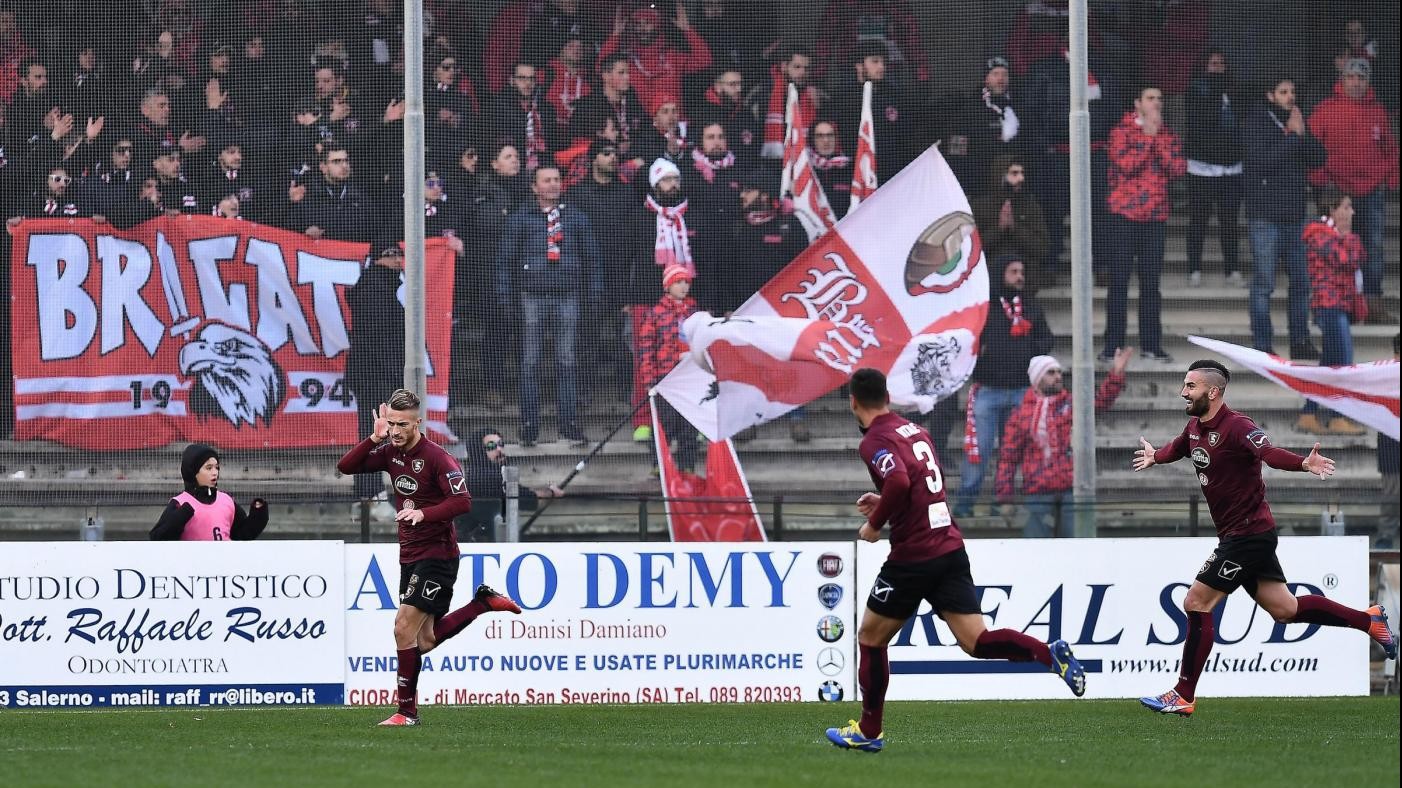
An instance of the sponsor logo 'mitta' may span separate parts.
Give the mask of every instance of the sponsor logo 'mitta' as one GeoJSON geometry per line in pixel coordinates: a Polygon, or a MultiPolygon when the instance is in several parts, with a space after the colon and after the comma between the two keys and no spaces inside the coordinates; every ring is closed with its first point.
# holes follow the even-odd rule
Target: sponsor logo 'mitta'
{"type": "Polygon", "coordinates": [[[1192,448],[1191,455],[1192,462],[1199,468],[1207,468],[1210,464],[1211,458],[1209,453],[1202,446],[1192,448]]]}
{"type": "Polygon", "coordinates": [[[403,495],[411,495],[419,490],[419,484],[417,480],[411,476],[407,475],[400,475],[395,478],[394,482],[394,486],[397,491],[403,495]]]}

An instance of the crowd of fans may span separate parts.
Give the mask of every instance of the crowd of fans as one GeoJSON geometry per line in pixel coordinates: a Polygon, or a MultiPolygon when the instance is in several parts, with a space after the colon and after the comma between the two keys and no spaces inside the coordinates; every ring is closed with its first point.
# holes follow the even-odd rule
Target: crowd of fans
{"type": "MultiPolygon", "coordinates": [[[[937,141],[968,194],[991,261],[1020,263],[1019,282],[1005,278],[991,323],[1037,326],[1034,293],[1063,273],[1068,191],[1066,4],[1032,2],[1019,10],[1005,45],[984,59],[981,83],[954,84],[934,74],[910,0],[828,0],[818,17],[820,33],[784,29],[774,4],[736,0],[506,0],[482,31],[466,3],[424,0],[431,26],[425,66],[426,228],[460,253],[454,290],[453,402],[519,400],[521,441],[538,439],[543,397],[552,396],[561,438],[585,441],[577,409],[596,392],[575,385],[582,366],[606,378],[620,398],[639,395],[657,374],[658,314],[680,308],[731,312],[809,242],[778,186],[788,84],[798,87],[814,166],[839,216],[846,208],[863,82],[873,82],[879,177],[884,181],[937,141]],[[681,300],[665,295],[683,274],[691,286],[681,300]]],[[[207,214],[274,225],[321,238],[370,242],[372,270],[351,309],[373,312],[392,299],[402,230],[403,17],[393,0],[262,0],[209,4],[186,0],[106,3],[95,21],[55,17],[56,2],[0,6],[0,192],[5,218],[69,215],[127,227],[160,215],[207,214]]],[[[1369,87],[1380,50],[1361,19],[1344,19],[1322,81],[1309,66],[1240,85],[1229,52],[1212,48],[1207,0],[1178,0],[1092,17],[1089,91],[1098,279],[1110,287],[1103,359],[1110,364],[1125,341],[1128,281],[1138,275],[1139,348],[1146,358],[1166,362],[1157,308],[1172,181],[1187,178],[1190,286],[1202,284],[1202,249],[1210,215],[1218,216],[1227,283],[1249,285],[1254,344],[1275,350],[1269,305],[1278,259],[1289,274],[1289,355],[1318,360],[1308,333],[1312,290],[1303,236],[1313,188],[1333,187],[1352,200],[1367,320],[1396,321],[1383,307],[1383,200],[1399,179],[1390,115],[1369,87]],[[1245,205],[1252,265],[1249,281],[1237,249],[1237,213],[1245,205]]],[[[1019,360],[985,354],[976,373],[988,435],[997,435],[1027,390],[1027,363],[1051,347],[1041,324],[1019,360]]],[[[394,340],[356,334],[349,374],[372,403],[395,359],[394,340]]]]}

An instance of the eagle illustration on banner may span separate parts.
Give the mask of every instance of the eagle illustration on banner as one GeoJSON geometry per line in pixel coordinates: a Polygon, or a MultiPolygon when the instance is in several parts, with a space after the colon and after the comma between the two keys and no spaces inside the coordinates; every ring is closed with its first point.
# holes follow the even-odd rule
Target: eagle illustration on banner
{"type": "Polygon", "coordinates": [[[859,367],[874,367],[886,373],[894,406],[928,412],[936,402],[957,392],[972,373],[988,305],[988,273],[981,242],[967,200],[938,149],[931,147],[823,235],[730,316],[695,313],[682,326],[691,353],[659,383],[656,390],[711,440],[723,440],[747,428],[772,420],[840,386],[859,367]]]}

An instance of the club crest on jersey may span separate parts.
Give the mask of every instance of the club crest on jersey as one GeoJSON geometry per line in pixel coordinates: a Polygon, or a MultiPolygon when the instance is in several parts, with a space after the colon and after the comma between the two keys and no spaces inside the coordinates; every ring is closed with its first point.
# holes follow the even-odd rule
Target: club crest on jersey
{"type": "Polygon", "coordinates": [[[1209,480],[1206,474],[1199,472],[1198,475],[1198,479],[1201,485],[1205,486],[1209,484],[1209,480]]]}
{"type": "Polygon", "coordinates": [[[1220,439],[1220,433],[1213,431],[1208,433],[1207,438],[1209,447],[1215,447],[1220,439]]]}
{"type": "Polygon", "coordinates": [[[413,459],[411,465],[412,471],[415,473],[421,473],[424,468],[424,459],[413,459]]]}
{"type": "Polygon", "coordinates": [[[411,476],[407,475],[399,475],[394,480],[394,488],[403,495],[410,495],[416,492],[419,488],[419,484],[417,480],[411,476]]]}
{"type": "Polygon", "coordinates": [[[1199,447],[1192,448],[1191,455],[1192,462],[1199,468],[1207,468],[1210,464],[1210,456],[1206,449],[1199,447]]]}
{"type": "Polygon", "coordinates": [[[1266,433],[1262,430],[1258,429],[1247,434],[1246,439],[1253,445],[1258,448],[1263,448],[1270,445],[1270,440],[1266,433]]]}
{"type": "Polygon", "coordinates": [[[895,458],[892,452],[884,448],[878,450],[871,461],[879,474],[883,479],[895,469],[895,458]]]}

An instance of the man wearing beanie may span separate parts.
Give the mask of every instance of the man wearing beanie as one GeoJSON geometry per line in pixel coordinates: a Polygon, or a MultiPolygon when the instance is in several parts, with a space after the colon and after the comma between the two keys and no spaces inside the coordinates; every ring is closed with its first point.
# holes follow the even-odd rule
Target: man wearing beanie
{"type": "Polygon", "coordinates": [[[153,540],[211,541],[250,540],[257,538],[268,524],[268,507],[263,499],[255,498],[249,511],[236,504],[230,495],[217,489],[220,472],[220,458],[216,449],[206,444],[196,443],[186,447],[181,456],[181,472],[185,491],[171,498],[149,536],[153,540]]]}
{"type": "MultiPolygon", "coordinates": [[[[693,275],[687,267],[674,263],[666,267],[662,275],[663,294],[658,302],[644,311],[640,307],[634,339],[635,353],[634,405],[638,407],[645,399],[649,388],[662,379],[687,353],[688,347],[681,335],[681,323],[696,310],[696,304],[689,296],[693,275]]],[[[689,472],[694,468],[697,457],[696,430],[663,400],[658,399],[659,418],[667,435],[678,443],[678,465],[681,470],[689,472]]],[[[634,440],[651,439],[651,411],[644,405],[635,412],[646,419],[647,431],[641,434],[635,427],[634,440]]]]}
{"type": "Polygon", "coordinates": [[[1025,289],[1025,264],[1019,256],[1007,255],[995,259],[991,269],[998,278],[990,283],[990,308],[980,340],[980,354],[973,373],[966,408],[966,424],[960,486],[953,505],[956,518],[969,516],[980,491],[985,469],[992,460],[992,451],[1012,411],[1022,402],[1028,387],[1028,365],[1032,358],[1050,353],[1053,337],[1040,304],[1025,289]]]}
{"type": "Polygon", "coordinates": [[[1317,106],[1308,119],[1309,132],[1325,147],[1327,158],[1322,168],[1310,171],[1309,180],[1316,188],[1332,184],[1350,197],[1356,212],[1355,225],[1366,252],[1363,268],[1364,292],[1368,302],[1368,323],[1396,324],[1397,316],[1386,311],[1382,303],[1382,284],[1385,258],[1384,233],[1386,192],[1399,188],[1399,155],[1387,109],[1377,98],[1371,86],[1371,65],[1366,58],[1354,58],[1347,62],[1332,95],[1317,106]]]}
{"type": "MultiPolygon", "coordinates": [[[[995,482],[995,495],[1000,504],[1011,504],[1014,499],[1014,483],[1018,470],[1022,471],[1021,501],[1026,515],[1023,531],[1025,538],[1071,537],[1074,520],[1072,508],[1073,464],[1071,441],[1072,413],[1071,391],[1064,387],[1061,364],[1051,355],[1038,355],[1030,360],[1027,370],[1030,387],[1008,420],[1003,433],[995,482]]],[[[1094,405],[1097,414],[1109,410],[1121,391],[1125,380],[1124,371],[1134,348],[1120,348],[1115,354],[1110,371],[1097,390],[1094,405]]]]}
{"type": "MultiPolygon", "coordinates": [[[[943,135],[946,143],[941,146],[962,187],[971,200],[987,192],[989,185],[986,176],[990,162],[1000,156],[1021,154],[1030,135],[1024,118],[1015,107],[1010,88],[1010,73],[1008,61],[999,55],[986,60],[983,84],[980,90],[962,96],[953,110],[946,115],[948,124],[943,135]]],[[[1040,263],[1042,258],[1038,257],[1031,262],[1040,263]]]]}

